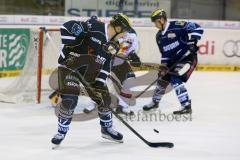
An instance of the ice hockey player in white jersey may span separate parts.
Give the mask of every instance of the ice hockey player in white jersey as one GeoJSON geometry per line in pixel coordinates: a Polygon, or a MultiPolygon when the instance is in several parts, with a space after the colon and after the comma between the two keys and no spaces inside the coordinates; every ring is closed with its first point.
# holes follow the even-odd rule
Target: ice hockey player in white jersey
{"type": "MultiPolygon", "coordinates": [[[[136,51],[138,50],[139,42],[135,31],[131,26],[131,29],[126,32],[119,37],[117,41],[120,45],[120,49],[118,53],[116,54],[119,56],[114,58],[112,63],[113,63],[111,70],[111,75],[115,75],[120,82],[122,87],[118,96],[118,104],[116,110],[117,114],[131,115],[129,116],[134,115],[134,112],[129,109],[129,105],[128,104],[129,100],[132,96],[132,94],[127,85],[127,81],[132,78],[135,78],[135,75],[131,68],[131,66],[137,67],[141,65],[140,59],[137,54],[136,51]],[[127,61],[125,60],[123,59],[127,59],[127,61]],[[118,58],[121,57],[123,58],[118,58]]],[[[88,106],[83,110],[85,113],[89,113],[95,109],[94,105],[89,105],[91,106],[88,106]]],[[[90,22],[92,18],[96,19],[98,17],[94,16],[89,20],[90,22]]],[[[128,23],[131,24],[131,22],[128,23]]]]}
{"type": "Polygon", "coordinates": [[[131,31],[126,32],[123,36],[118,39],[119,45],[120,43],[120,50],[118,54],[118,56],[120,56],[126,59],[128,59],[128,61],[115,57],[113,61],[113,65],[111,71],[111,73],[115,74],[121,83],[122,87],[118,99],[118,105],[115,111],[119,114],[130,115],[130,116],[134,115],[134,113],[129,107],[129,100],[132,96],[132,94],[130,90],[129,91],[128,80],[135,78],[135,74],[131,68],[131,66],[138,67],[141,65],[140,59],[137,54],[138,46],[139,42],[137,36],[137,35],[134,29],[129,30],[131,31]]]}
{"type": "Polygon", "coordinates": [[[151,103],[147,105],[143,106],[143,110],[148,111],[154,108],[158,107],[160,101],[165,93],[167,87],[170,83],[174,89],[181,105],[181,110],[172,112],[175,114],[179,114],[192,113],[191,102],[186,88],[183,83],[186,83],[197,64],[197,52],[198,50],[197,43],[201,38],[203,33],[203,29],[197,24],[193,22],[179,21],[168,21],[167,16],[165,11],[161,9],[158,9],[151,13],[151,20],[159,30],[156,36],[156,41],[162,56],[161,59],[161,65],[159,69],[159,77],[155,91],[151,103]]]}

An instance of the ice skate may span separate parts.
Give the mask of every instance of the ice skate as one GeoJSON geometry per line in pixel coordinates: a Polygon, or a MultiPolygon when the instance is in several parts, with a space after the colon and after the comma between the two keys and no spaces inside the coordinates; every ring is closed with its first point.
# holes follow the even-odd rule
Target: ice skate
{"type": "Polygon", "coordinates": [[[151,103],[143,106],[143,110],[146,111],[148,111],[156,109],[159,107],[159,103],[157,102],[152,101],[151,103]]]}
{"type": "Polygon", "coordinates": [[[134,114],[134,112],[127,107],[124,107],[120,105],[118,105],[115,111],[117,114],[122,114],[128,116],[133,116],[134,114]]]}
{"type": "Polygon", "coordinates": [[[57,133],[51,140],[51,141],[53,145],[52,149],[55,149],[59,147],[62,141],[65,137],[65,134],[57,133]]]}
{"type": "Polygon", "coordinates": [[[102,137],[109,140],[121,143],[123,143],[123,135],[120,133],[116,131],[111,127],[102,127],[101,129],[102,137]]]}
{"type": "Polygon", "coordinates": [[[173,114],[177,115],[188,114],[192,114],[191,104],[190,104],[186,106],[182,109],[178,111],[174,111],[173,114]]]}
{"type": "Polygon", "coordinates": [[[96,108],[96,106],[89,106],[83,109],[83,111],[84,113],[88,114],[95,110],[96,108]]]}

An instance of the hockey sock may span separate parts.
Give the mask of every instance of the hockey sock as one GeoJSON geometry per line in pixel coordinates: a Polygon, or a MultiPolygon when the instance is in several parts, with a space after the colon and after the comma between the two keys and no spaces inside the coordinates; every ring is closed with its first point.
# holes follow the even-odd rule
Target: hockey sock
{"type": "Polygon", "coordinates": [[[168,86],[168,82],[167,82],[163,80],[159,79],[157,83],[157,85],[154,91],[154,92],[153,96],[152,101],[156,103],[159,103],[161,99],[165,93],[166,87],[168,86]]]}
{"type": "Polygon", "coordinates": [[[173,87],[175,90],[177,96],[181,105],[182,106],[184,107],[189,104],[189,98],[187,90],[184,85],[181,79],[175,76],[174,76],[172,77],[171,78],[171,83],[173,87]]]}
{"type": "Polygon", "coordinates": [[[66,119],[58,118],[58,133],[63,134],[65,135],[68,131],[69,130],[69,126],[71,122],[71,119],[66,119]]]}
{"type": "Polygon", "coordinates": [[[108,128],[112,127],[112,115],[111,111],[103,112],[105,111],[98,111],[98,113],[100,120],[100,125],[103,127],[108,128]]]}
{"type": "Polygon", "coordinates": [[[58,125],[58,132],[62,134],[66,134],[69,129],[69,126],[71,122],[75,107],[77,106],[78,96],[72,95],[61,95],[62,100],[60,104],[59,105],[58,125]]]}

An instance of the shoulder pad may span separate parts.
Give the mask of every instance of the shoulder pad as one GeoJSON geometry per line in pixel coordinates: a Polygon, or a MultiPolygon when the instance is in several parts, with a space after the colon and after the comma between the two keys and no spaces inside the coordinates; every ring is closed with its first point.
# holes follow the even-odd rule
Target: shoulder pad
{"type": "Polygon", "coordinates": [[[81,32],[82,34],[83,30],[83,29],[82,25],[78,23],[74,23],[72,27],[71,31],[75,36],[79,36],[81,32]]]}
{"type": "Polygon", "coordinates": [[[176,25],[184,26],[186,23],[185,21],[176,21],[175,24],[176,25]]]}

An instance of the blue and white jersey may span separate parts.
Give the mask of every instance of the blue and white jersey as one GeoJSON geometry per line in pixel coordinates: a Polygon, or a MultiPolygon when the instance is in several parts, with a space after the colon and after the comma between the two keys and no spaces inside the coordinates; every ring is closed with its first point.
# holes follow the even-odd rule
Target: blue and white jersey
{"type": "Polygon", "coordinates": [[[182,57],[188,50],[189,49],[187,43],[189,39],[200,40],[202,36],[203,32],[203,29],[197,24],[192,22],[178,21],[169,21],[171,22],[167,22],[165,29],[163,31],[159,31],[156,36],[156,40],[160,51],[162,55],[161,62],[163,64],[169,65],[169,64],[173,63],[182,57]]]}

